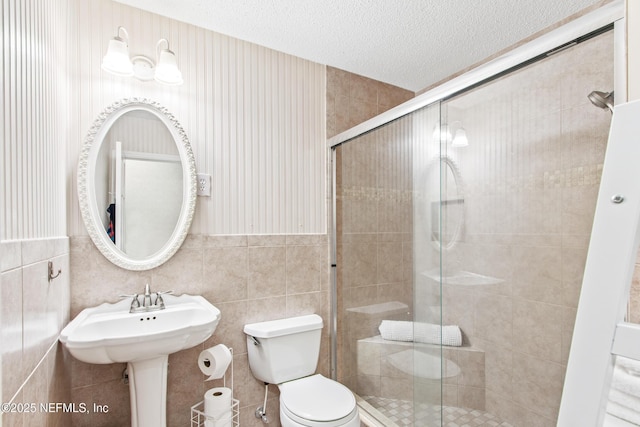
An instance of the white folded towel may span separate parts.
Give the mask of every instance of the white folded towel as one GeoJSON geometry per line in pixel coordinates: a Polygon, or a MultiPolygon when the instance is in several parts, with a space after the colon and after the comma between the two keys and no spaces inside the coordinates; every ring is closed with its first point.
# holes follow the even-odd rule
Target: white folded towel
{"type": "Polygon", "coordinates": [[[640,399],[640,373],[635,373],[635,371],[627,369],[624,364],[615,364],[611,386],[611,390],[617,390],[634,396],[640,399]]]}
{"type": "Polygon", "coordinates": [[[606,410],[610,414],[636,425],[640,425],[640,362],[630,359],[618,356],[616,359],[611,386],[609,393],[609,399],[606,410]]]}
{"type": "Polygon", "coordinates": [[[622,404],[618,403],[611,399],[610,395],[610,399],[607,404],[606,411],[609,414],[636,425],[640,425],[640,415],[637,410],[628,407],[622,404]]]}
{"type": "Polygon", "coordinates": [[[382,338],[386,340],[412,342],[417,342],[431,344],[441,344],[447,346],[462,346],[462,336],[460,328],[454,325],[444,326],[421,322],[401,321],[383,320],[379,326],[379,330],[382,338]]]}

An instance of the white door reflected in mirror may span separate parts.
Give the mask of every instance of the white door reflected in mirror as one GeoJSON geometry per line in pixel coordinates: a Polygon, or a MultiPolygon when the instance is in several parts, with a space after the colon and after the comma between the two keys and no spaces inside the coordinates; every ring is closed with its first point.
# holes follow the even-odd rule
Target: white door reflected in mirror
{"type": "Polygon", "coordinates": [[[116,222],[120,217],[122,225],[121,234],[119,240],[116,233],[116,245],[129,256],[142,259],[150,256],[162,249],[171,236],[179,219],[182,197],[182,168],[178,158],[171,160],[130,158],[125,154],[123,161],[123,172],[121,177],[123,184],[119,210],[120,214],[116,215],[116,222]]]}

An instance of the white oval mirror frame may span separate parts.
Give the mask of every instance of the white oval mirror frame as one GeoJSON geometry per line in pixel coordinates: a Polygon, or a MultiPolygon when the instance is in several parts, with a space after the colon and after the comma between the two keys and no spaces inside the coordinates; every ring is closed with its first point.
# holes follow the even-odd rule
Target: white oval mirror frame
{"type": "Polygon", "coordinates": [[[464,189],[461,174],[457,164],[449,155],[443,154],[431,160],[426,168],[423,183],[427,189],[424,194],[429,194],[431,189],[432,196],[425,198],[426,205],[420,210],[423,220],[425,229],[430,236],[431,243],[435,249],[442,251],[449,251],[453,249],[461,238],[464,226],[464,189]],[[442,233],[443,209],[450,207],[458,206],[455,218],[445,218],[455,222],[449,231],[447,240],[442,233]],[[451,186],[455,194],[451,199],[444,186],[451,186]]]}
{"type": "MultiPolygon", "coordinates": [[[[458,207],[452,213],[444,212],[442,216],[446,217],[440,221],[453,221],[453,229],[449,238],[438,242],[439,246],[445,250],[452,250],[456,245],[461,237],[464,225],[464,189],[461,174],[457,164],[449,155],[444,155],[440,157],[441,192],[440,190],[441,198],[440,202],[441,206],[441,211],[445,209],[449,212],[449,205],[458,207]],[[448,187],[453,185],[453,198],[450,197],[449,192],[444,190],[445,185],[448,187]]],[[[440,236],[441,239],[446,236],[440,236]]]]}
{"type": "Polygon", "coordinates": [[[181,246],[188,233],[195,210],[197,181],[194,154],[185,132],[177,120],[168,110],[152,100],[135,98],[120,100],[106,108],[93,123],[84,141],[77,172],[79,203],[82,217],[89,235],[96,246],[107,259],[119,267],[129,270],[147,270],[157,267],[170,259],[181,246]],[[182,166],[182,178],[183,188],[182,205],[176,226],[171,236],[161,249],[152,255],[143,259],[136,259],[128,255],[116,247],[102,227],[95,194],[95,176],[93,172],[103,140],[115,122],[126,113],[142,109],[152,114],[162,121],[170,133],[176,145],[182,166]]]}

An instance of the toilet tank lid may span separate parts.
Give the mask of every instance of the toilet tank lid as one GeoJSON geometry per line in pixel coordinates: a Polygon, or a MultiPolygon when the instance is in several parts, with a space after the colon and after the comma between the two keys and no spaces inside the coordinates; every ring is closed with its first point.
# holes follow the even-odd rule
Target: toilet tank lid
{"type": "Polygon", "coordinates": [[[315,314],[282,319],[244,325],[244,333],[258,338],[268,338],[291,334],[323,328],[323,322],[321,317],[315,314]]]}

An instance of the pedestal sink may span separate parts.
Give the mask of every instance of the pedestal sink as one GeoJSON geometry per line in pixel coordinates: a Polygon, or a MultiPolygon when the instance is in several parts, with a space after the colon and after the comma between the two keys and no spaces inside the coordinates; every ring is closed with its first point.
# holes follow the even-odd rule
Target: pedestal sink
{"type": "Polygon", "coordinates": [[[215,330],[220,318],[220,311],[201,296],[183,295],[179,296],[163,295],[165,308],[146,311],[139,307],[136,312],[130,313],[131,300],[127,299],[114,304],[106,303],[82,311],[61,331],[60,340],[74,357],[86,363],[105,364],[126,362],[128,366],[131,407],[131,427],[166,427],[166,415],[167,363],[169,354],[198,345],[210,337],[215,330]]]}

